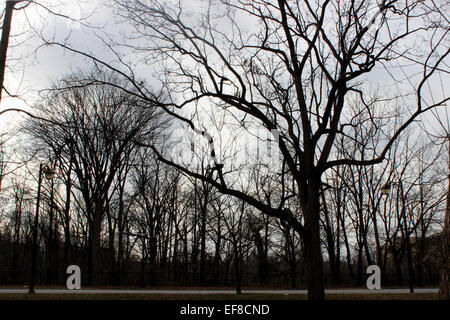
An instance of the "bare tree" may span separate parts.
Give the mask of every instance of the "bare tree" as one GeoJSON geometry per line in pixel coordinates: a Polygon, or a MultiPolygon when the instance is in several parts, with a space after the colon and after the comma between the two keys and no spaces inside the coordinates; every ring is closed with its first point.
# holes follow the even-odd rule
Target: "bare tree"
{"type": "MultiPolygon", "coordinates": [[[[202,135],[210,141],[211,155],[214,160],[213,175],[207,175],[194,171],[173,159],[167,157],[154,145],[148,144],[158,156],[159,160],[176,168],[182,172],[212,185],[221,193],[236,197],[267,215],[281,220],[292,227],[303,239],[309,299],[324,299],[323,265],[320,226],[322,177],[325,172],[341,165],[368,166],[382,162],[401,133],[423,113],[447,101],[449,97],[444,95],[440,101],[429,101],[425,88],[436,74],[448,72],[444,63],[450,51],[444,42],[449,29],[443,27],[442,16],[425,1],[408,1],[386,0],[379,4],[375,1],[347,2],[336,0],[319,3],[279,0],[274,3],[254,1],[222,1],[208,2],[198,24],[180,2],[154,1],[150,2],[115,0],[119,15],[132,25],[138,35],[124,44],[138,58],[145,52],[142,62],[161,61],[162,94],[155,94],[136,78],[134,66],[126,64],[121,53],[108,46],[117,56],[119,65],[102,61],[97,57],[72,48],[66,43],[47,41],[47,45],[57,45],[87,57],[117,73],[128,85],[122,85],[92,76],[94,80],[121,88],[142,103],[157,105],[168,114],[188,125],[194,132],[202,135]],[[245,119],[250,118],[269,132],[278,132],[278,151],[282,156],[285,169],[294,182],[294,196],[298,198],[300,208],[290,208],[284,196],[275,200],[260,199],[242,189],[234,188],[216,155],[213,137],[195,119],[199,105],[204,103],[214,109],[221,108],[229,111],[241,127],[245,128],[245,119]],[[347,139],[353,128],[364,124],[376,126],[372,112],[384,101],[402,106],[403,118],[386,131],[382,143],[363,158],[343,156],[336,152],[336,141],[340,138],[347,139]],[[377,97],[370,97],[370,88],[365,84],[377,66],[384,67],[388,75],[392,76],[397,88],[377,97]],[[397,80],[389,70],[407,64],[414,64],[413,68],[400,68],[407,78],[421,68],[420,76],[410,77],[408,84],[397,80]],[[258,28],[249,30],[239,22],[243,20],[253,22],[258,28]],[[353,110],[348,101],[364,106],[363,110],[353,110]],[[162,95],[167,97],[167,103],[161,100],[162,95]],[[419,47],[428,49],[418,53],[419,47]]],[[[92,79],[85,79],[84,83],[90,83],[92,79]]]]}
{"type": "MultiPolygon", "coordinates": [[[[84,201],[89,228],[89,259],[88,268],[91,282],[95,282],[94,276],[98,270],[98,264],[102,226],[110,190],[122,166],[126,165],[126,160],[139,141],[147,141],[157,134],[157,129],[161,122],[157,122],[158,114],[155,109],[150,106],[143,107],[123,91],[118,91],[111,86],[105,86],[99,83],[88,86],[78,85],[85,77],[82,73],[65,79],[61,87],[56,87],[38,108],[45,118],[51,119],[52,123],[36,121],[31,121],[28,126],[30,133],[44,145],[49,146],[57,157],[64,158],[73,165],[73,171],[77,179],[76,187],[80,190],[84,201]]],[[[103,75],[110,83],[115,81],[111,76],[103,75]]]]}
{"type": "Polygon", "coordinates": [[[177,188],[177,179],[169,179],[171,170],[165,165],[155,160],[153,155],[142,150],[133,169],[133,188],[136,193],[136,202],[139,208],[134,214],[134,219],[137,224],[135,228],[142,246],[142,254],[143,272],[145,269],[145,264],[149,261],[150,273],[150,285],[155,285],[158,280],[159,269],[158,266],[162,256],[166,255],[162,242],[169,237],[168,231],[169,209],[170,205],[169,200],[178,201],[171,198],[173,192],[173,188],[177,188]]]}
{"type": "Polygon", "coordinates": [[[0,193],[2,190],[2,183],[5,177],[6,173],[7,166],[6,159],[6,152],[4,135],[2,134],[0,134],[0,193]]]}
{"type": "MultiPolygon", "coordinates": [[[[441,299],[450,299],[450,175],[449,180],[447,196],[447,202],[445,215],[444,222],[443,234],[442,255],[441,280],[440,285],[440,289],[439,293],[441,299]]],[[[450,159],[449,161],[449,171],[450,169],[450,159]]],[[[449,151],[450,147],[449,145],[449,151]]],[[[449,152],[450,157],[450,151],[449,152]]]]}
{"type": "MultiPolygon", "coordinates": [[[[447,108],[444,112],[440,112],[437,110],[432,112],[433,117],[424,122],[423,130],[426,132],[432,143],[443,147],[447,144],[447,163],[442,171],[447,173],[448,182],[446,198],[446,207],[444,216],[442,232],[441,259],[441,270],[439,295],[441,299],[446,300],[450,299],[450,176],[448,172],[450,169],[450,129],[449,127],[450,123],[447,108]]],[[[434,8],[443,16],[446,15],[437,7],[434,8]]]]}
{"type": "MultiPolygon", "coordinates": [[[[210,183],[223,193],[237,197],[270,216],[285,220],[301,235],[305,245],[305,261],[307,266],[309,297],[313,299],[323,299],[323,266],[320,242],[320,199],[321,177],[324,172],[338,165],[371,165],[382,162],[391,146],[404,129],[421,114],[448,99],[447,97],[437,103],[423,103],[423,86],[433,74],[442,70],[441,65],[449,51],[441,48],[445,32],[421,19],[428,13],[433,14],[420,2],[384,1],[371,12],[374,2],[344,4],[339,1],[327,1],[323,4],[295,3],[281,0],[276,3],[245,1],[233,2],[223,1],[215,7],[212,3],[208,6],[199,27],[188,21],[181,6],[155,1],[150,4],[134,1],[118,1],[119,14],[128,19],[142,37],[149,39],[153,46],[136,43],[133,48],[151,53],[168,63],[166,88],[171,88],[170,83],[183,87],[184,99],[176,95],[179,90],[166,92],[173,103],[163,106],[169,112],[195,129],[197,124],[178,113],[174,114],[169,108],[183,109],[194,103],[209,99],[213,104],[234,109],[236,115],[252,117],[268,130],[278,130],[280,134],[279,149],[296,184],[302,211],[294,213],[282,204],[270,205],[228,185],[224,177],[221,164],[216,162],[218,180],[193,172],[162,156],[160,160],[170,164],[186,173],[210,183]],[[346,135],[348,126],[358,126],[362,124],[352,120],[351,111],[347,107],[347,100],[351,97],[364,106],[365,121],[371,121],[371,109],[378,105],[377,99],[368,100],[366,88],[357,84],[357,79],[363,80],[376,66],[411,60],[423,67],[423,77],[414,82],[412,89],[417,92],[417,107],[406,112],[403,122],[393,126],[384,144],[366,159],[354,158],[336,158],[333,150],[337,136],[346,135]],[[430,52],[423,55],[420,62],[404,50],[397,50],[397,45],[414,38],[427,36],[430,29],[437,30],[436,37],[431,38],[430,52]],[[246,16],[262,27],[256,32],[246,32],[237,21],[246,16]],[[219,28],[213,20],[222,11],[224,24],[229,28],[219,28]],[[372,27],[380,12],[381,18],[376,27],[372,27]],[[338,22],[331,26],[325,22],[331,19],[338,22]],[[433,58],[434,52],[440,51],[440,57],[433,58]],[[400,26],[397,19],[404,19],[400,26]]],[[[397,93],[389,98],[396,102],[397,93]]],[[[152,101],[151,96],[142,97],[152,101]]]]}

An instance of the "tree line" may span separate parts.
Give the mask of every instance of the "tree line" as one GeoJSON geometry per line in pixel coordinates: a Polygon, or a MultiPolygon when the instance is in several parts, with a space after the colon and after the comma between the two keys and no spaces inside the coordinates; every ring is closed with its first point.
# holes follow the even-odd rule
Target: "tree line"
{"type": "MultiPolygon", "coordinates": [[[[446,14],[434,1],[327,1],[323,3],[284,1],[211,1],[199,6],[200,14],[178,2],[112,0],[115,15],[133,36],[115,39],[106,37],[102,40],[114,58],[108,61],[72,46],[71,42],[40,34],[44,46],[61,48],[88,60],[92,69],[70,74],[49,89],[22,130],[30,137],[28,154],[51,154],[48,162],[58,170],[59,178],[49,184],[47,222],[45,252],[49,266],[55,259],[57,234],[64,234],[64,259],[69,260],[71,247],[81,250],[90,285],[96,283],[105,263],[119,277],[133,259],[140,262],[141,271],[149,270],[154,284],[160,269],[171,275],[198,276],[200,284],[207,280],[207,270],[233,275],[238,293],[241,289],[243,271],[252,265],[262,282],[272,272],[287,271],[293,285],[306,284],[309,299],[323,299],[328,269],[331,283],[339,284],[347,272],[352,282],[362,284],[365,266],[376,262],[385,272],[392,271],[400,285],[406,272],[410,288],[438,271],[439,252],[448,257],[448,231],[439,232],[449,215],[443,208],[446,194],[442,166],[442,140],[423,138],[418,132],[418,124],[431,111],[444,105],[450,98],[435,85],[445,77],[448,48],[446,14]],[[255,128],[276,136],[256,136],[256,145],[243,142],[244,137],[252,136],[255,128]],[[151,66],[156,79],[137,76],[151,66]],[[188,139],[190,148],[178,149],[188,139]],[[230,135],[212,134],[227,129],[230,135]]],[[[6,227],[7,243],[23,244],[22,203],[17,200],[14,228],[6,227]]]]}
{"type": "MultiPolygon", "coordinates": [[[[22,133],[29,137],[22,153],[37,155],[25,164],[26,169],[3,176],[11,181],[2,191],[1,246],[0,262],[3,284],[27,283],[32,241],[36,174],[39,161],[55,168],[56,176],[53,180],[44,180],[39,228],[39,278],[41,284],[60,284],[65,282],[65,268],[71,264],[80,264],[86,285],[127,285],[131,286],[194,285],[236,286],[237,292],[244,285],[304,287],[306,279],[304,263],[304,244],[292,226],[262,214],[243,201],[221,193],[206,182],[185,174],[158,160],[148,144],[158,145],[161,150],[175,148],[167,133],[175,124],[155,106],[141,105],[131,95],[109,85],[97,84],[81,85],[88,74],[75,73],[55,85],[35,111],[47,120],[31,119],[23,124],[22,133]]],[[[388,160],[382,165],[367,167],[341,166],[327,176],[320,191],[321,202],[320,225],[321,247],[325,257],[327,286],[364,285],[366,266],[374,264],[380,266],[385,284],[426,286],[437,284],[439,277],[439,255],[444,202],[447,191],[442,173],[442,147],[426,143],[408,133],[399,138],[390,150],[388,160]],[[384,196],[382,190],[388,180],[392,185],[389,194],[384,196]]],[[[242,180],[235,182],[255,198],[276,199],[293,191],[292,177],[271,172],[262,162],[234,167],[229,173],[242,180]]],[[[208,146],[192,143],[184,152],[189,157],[196,157],[194,170],[207,176],[213,174],[208,146]]],[[[339,152],[364,155],[368,144],[340,145],[339,152]]],[[[377,137],[365,132],[354,132],[377,144],[377,137]]],[[[301,208],[297,199],[291,197],[285,201],[293,208],[301,208]]],[[[110,82],[117,82],[110,73],[102,76],[110,82]]]]}

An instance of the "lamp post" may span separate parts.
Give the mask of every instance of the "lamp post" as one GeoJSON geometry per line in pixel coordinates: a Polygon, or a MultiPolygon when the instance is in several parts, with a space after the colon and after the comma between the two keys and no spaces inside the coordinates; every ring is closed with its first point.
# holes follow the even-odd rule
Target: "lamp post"
{"type": "Polygon", "coordinates": [[[43,164],[41,163],[39,168],[38,187],[36,199],[36,206],[34,223],[33,238],[32,256],[31,269],[31,276],[30,280],[29,293],[35,293],[34,286],[35,279],[36,273],[37,247],[38,228],[39,218],[40,196],[42,180],[42,173],[44,173],[46,179],[49,180],[53,179],[54,175],[54,170],[48,166],[43,167],[43,164]]]}
{"type": "MultiPolygon", "coordinates": [[[[404,235],[406,244],[408,269],[410,293],[414,293],[414,279],[415,281],[414,268],[412,262],[412,252],[410,240],[408,232],[408,228],[406,219],[406,215],[405,210],[401,210],[402,214],[401,213],[401,217],[403,221],[404,235]]],[[[381,189],[382,195],[388,196],[391,188],[391,184],[390,183],[386,183],[381,189]]],[[[401,186],[401,184],[394,184],[397,186],[401,186]]]]}

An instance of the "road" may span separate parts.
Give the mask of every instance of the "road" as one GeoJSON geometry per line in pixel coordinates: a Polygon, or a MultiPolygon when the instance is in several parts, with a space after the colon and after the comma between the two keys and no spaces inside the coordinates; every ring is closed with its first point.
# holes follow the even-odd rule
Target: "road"
{"type": "MultiPolygon", "coordinates": [[[[35,289],[35,292],[39,294],[235,294],[235,290],[156,290],[129,290],[125,289],[121,290],[103,289],[68,290],[66,289],[35,289]]],[[[390,294],[401,293],[409,293],[409,289],[381,289],[377,290],[359,289],[330,289],[325,291],[326,294],[357,294],[386,293],[390,294]]],[[[252,294],[282,294],[286,295],[295,294],[307,294],[307,290],[242,290],[243,294],[249,293],[252,294]]],[[[28,293],[28,288],[22,289],[0,289],[0,293],[8,294],[15,293],[24,294],[28,293]]],[[[413,290],[416,293],[438,293],[440,289],[434,288],[421,288],[413,290]]]]}

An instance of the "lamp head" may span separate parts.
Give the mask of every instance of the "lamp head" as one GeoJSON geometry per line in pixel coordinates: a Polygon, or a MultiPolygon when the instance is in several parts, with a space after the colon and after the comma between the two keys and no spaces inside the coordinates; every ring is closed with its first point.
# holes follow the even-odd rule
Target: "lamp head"
{"type": "Polygon", "coordinates": [[[387,194],[388,196],[390,191],[391,185],[389,183],[386,183],[381,189],[382,194],[387,196],[387,194]]]}
{"type": "Polygon", "coordinates": [[[45,178],[48,180],[52,180],[53,179],[55,174],[55,170],[52,168],[48,166],[45,166],[44,171],[45,178]]]}

